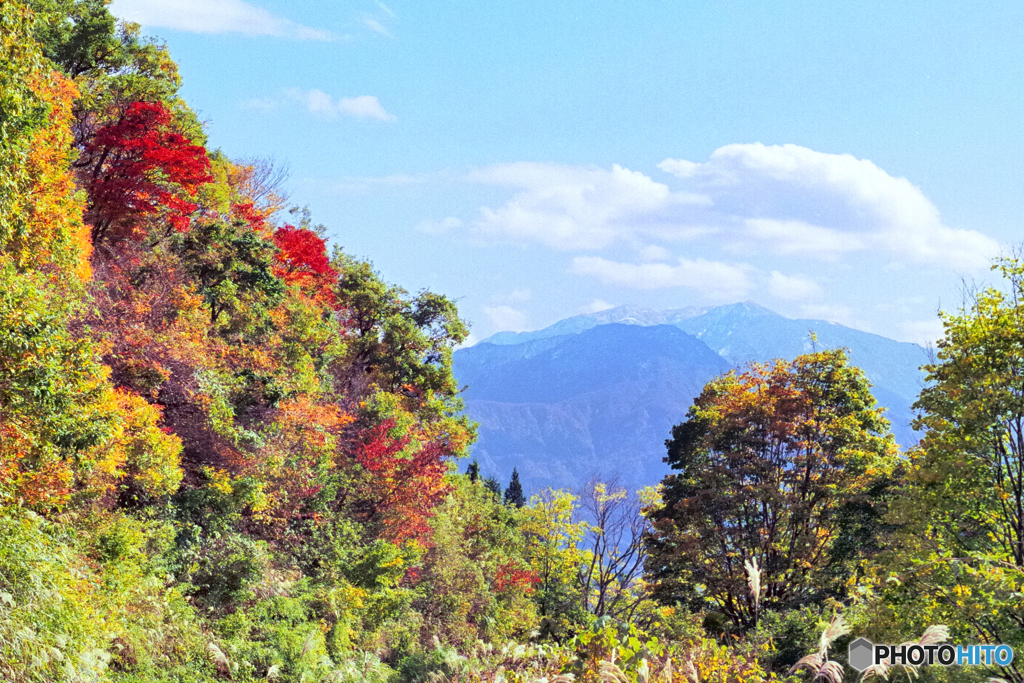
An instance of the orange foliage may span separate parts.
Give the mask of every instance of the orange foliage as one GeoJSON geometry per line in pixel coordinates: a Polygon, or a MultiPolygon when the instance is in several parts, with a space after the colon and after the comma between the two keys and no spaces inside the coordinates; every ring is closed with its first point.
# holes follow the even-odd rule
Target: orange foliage
{"type": "Polygon", "coordinates": [[[75,197],[76,190],[73,177],[69,169],[73,152],[71,145],[72,102],[79,95],[76,85],[56,72],[36,78],[30,85],[37,96],[49,106],[49,124],[36,131],[31,141],[27,164],[31,185],[26,195],[29,206],[28,233],[9,248],[23,267],[37,268],[52,264],[67,269],[81,280],[87,280],[91,275],[89,260],[92,248],[88,230],[82,220],[82,207],[75,197]]]}
{"type": "Polygon", "coordinates": [[[306,506],[321,490],[324,480],[335,467],[340,431],[354,419],[334,405],[316,403],[306,395],[280,403],[269,429],[269,437],[257,460],[256,456],[244,456],[244,461],[235,463],[240,471],[256,473],[264,482],[265,508],[255,511],[259,520],[266,524],[278,527],[290,520],[313,515],[306,506]]]}
{"type": "Polygon", "coordinates": [[[2,424],[0,428],[0,441],[3,445],[3,456],[0,460],[0,491],[15,500],[19,499],[29,507],[58,507],[66,502],[72,490],[73,473],[69,463],[64,460],[52,459],[33,467],[29,464],[36,446],[28,435],[11,424],[2,424]]]}

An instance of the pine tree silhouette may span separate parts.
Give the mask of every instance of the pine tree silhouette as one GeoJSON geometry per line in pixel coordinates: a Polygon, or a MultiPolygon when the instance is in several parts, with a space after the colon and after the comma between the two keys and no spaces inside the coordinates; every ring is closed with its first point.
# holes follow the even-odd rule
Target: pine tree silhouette
{"type": "Polygon", "coordinates": [[[479,465],[478,461],[474,459],[467,467],[467,475],[470,481],[470,482],[474,483],[478,481],[479,477],[479,465]]]}
{"type": "Polygon", "coordinates": [[[511,504],[520,509],[525,503],[525,498],[519,478],[518,471],[514,467],[509,485],[504,494],[504,500],[506,504],[511,504]]]}

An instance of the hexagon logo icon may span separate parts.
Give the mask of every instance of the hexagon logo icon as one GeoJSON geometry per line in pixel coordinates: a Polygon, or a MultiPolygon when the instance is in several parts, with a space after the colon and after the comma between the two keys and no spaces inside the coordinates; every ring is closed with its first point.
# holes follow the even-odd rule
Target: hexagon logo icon
{"type": "Polygon", "coordinates": [[[851,668],[859,672],[863,672],[867,668],[872,665],[874,646],[872,642],[864,638],[859,638],[849,643],[848,649],[848,662],[851,668]]]}

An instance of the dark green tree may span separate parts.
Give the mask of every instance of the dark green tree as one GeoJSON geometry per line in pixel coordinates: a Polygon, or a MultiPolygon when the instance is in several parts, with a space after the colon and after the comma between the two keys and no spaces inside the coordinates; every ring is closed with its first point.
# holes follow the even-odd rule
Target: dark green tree
{"type": "Polygon", "coordinates": [[[243,222],[215,219],[198,222],[188,233],[174,236],[173,250],[181,257],[188,271],[196,280],[200,292],[209,306],[211,326],[225,333],[238,326],[236,318],[257,319],[265,322],[265,311],[279,301],[284,292],[284,283],[273,274],[273,258],[278,249],[272,242],[248,228],[243,222]]]}
{"type": "Polygon", "coordinates": [[[116,18],[110,13],[105,0],[32,0],[29,4],[37,16],[35,36],[42,46],[44,55],[60,67],[65,73],[73,78],[89,73],[119,68],[129,61],[124,40],[130,40],[130,34],[118,34],[116,18]]]}
{"type": "Polygon", "coordinates": [[[405,290],[382,281],[369,262],[358,261],[337,250],[331,264],[340,276],[337,293],[338,304],[347,314],[346,326],[350,341],[346,380],[350,389],[369,383],[382,390],[423,399],[432,397],[438,400],[445,411],[454,414],[463,407],[457,397],[459,389],[451,370],[453,349],[464,341],[469,332],[466,324],[459,318],[455,304],[446,297],[425,290],[412,297],[405,290]]]}
{"type": "Polygon", "coordinates": [[[522,486],[519,479],[518,470],[514,468],[509,485],[504,493],[504,502],[520,509],[526,502],[522,486]]]}
{"type": "Polygon", "coordinates": [[[467,474],[469,481],[474,483],[478,481],[479,477],[479,465],[478,461],[474,459],[467,467],[467,474]]]}

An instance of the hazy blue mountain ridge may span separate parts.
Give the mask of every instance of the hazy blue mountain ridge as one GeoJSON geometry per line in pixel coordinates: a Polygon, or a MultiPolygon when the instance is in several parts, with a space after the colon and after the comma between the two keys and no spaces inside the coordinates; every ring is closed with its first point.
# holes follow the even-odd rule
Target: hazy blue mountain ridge
{"type": "Polygon", "coordinates": [[[455,353],[455,376],[467,388],[464,395],[469,416],[480,424],[479,439],[472,450],[485,475],[496,475],[505,483],[515,466],[529,492],[548,486],[579,488],[592,474],[617,475],[630,487],[656,483],[668,471],[663,462],[665,441],[673,425],[683,420],[694,398],[709,379],[749,362],[793,357],[816,348],[848,347],[853,363],[862,367],[874,386],[875,398],[886,408],[898,441],[905,446],[916,441],[910,408],[924,380],[919,366],[928,360],[923,348],[824,321],[789,319],[751,302],[713,308],[660,311],[627,306],[567,319],[537,332],[503,333],[455,353]]]}
{"type": "Polygon", "coordinates": [[[535,340],[580,333],[598,326],[613,323],[643,326],[674,324],[686,319],[705,313],[707,309],[694,307],[662,311],[632,306],[621,306],[590,314],[580,315],[565,319],[541,330],[526,332],[500,332],[482,341],[499,345],[516,345],[535,340]]]}

